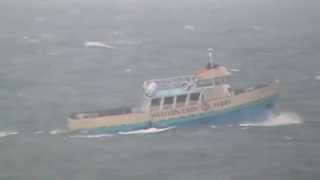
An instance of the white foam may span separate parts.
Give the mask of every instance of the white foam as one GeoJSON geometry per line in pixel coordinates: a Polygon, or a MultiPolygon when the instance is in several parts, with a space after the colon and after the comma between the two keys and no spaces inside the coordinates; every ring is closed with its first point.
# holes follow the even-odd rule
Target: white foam
{"type": "Polygon", "coordinates": [[[129,73],[133,71],[132,70],[131,68],[127,68],[126,67],[125,72],[129,73]]]}
{"type": "Polygon", "coordinates": [[[93,134],[91,135],[78,135],[68,136],[71,138],[98,138],[107,137],[111,137],[114,135],[108,134],[93,134]]]}
{"type": "Polygon", "coordinates": [[[139,134],[146,134],[157,133],[169,130],[175,128],[175,127],[164,128],[160,129],[156,128],[153,127],[153,128],[144,129],[140,130],[125,132],[119,132],[118,134],[124,135],[139,134]]]}
{"type": "Polygon", "coordinates": [[[52,135],[56,135],[65,133],[65,131],[60,129],[56,129],[49,131],[49,134],[52,135]]]}
{"type": "Polygon", "coordinates": [[[0,139],[2,137],[6,137],[7,136],[7,132],[5,131],[1,131],[0,134],[0,139]]]}
{"type": "Polygon", "coordinates": [[[258,31],[263,31],[264,29],[264,28],[260,26],[255,25],[251,27],[253,28],[252,29],[255,31],[260,32],[258,31]]]}
{"type": "Polygon", "coordinates": [[[17,135],[20,133],[16,131],[0,131],[0,138],[7,137],[5,136],[17,135]]]}
{"type": "Polygon", "coordinates": [[[209,126],[212,128],[216,128],[216,126],[214,125],[209,126]]]}
{"type": "Polygon", "coordinates": [[[191,25],[185,25],[184,28],[184,30],[191,31],[195,31],[195,27],[191,25]]]}
{"type": "Polygon", "coordinates": [[[6,133],[8,134],[6,135],[18,135],[20,133],[16,131],[10,131],[6,133]]]}
{"type": "Polygon", "coordinates": [[[316,80],[320,80],[320,75],[318,75],[313,78],[316,80]]]}
{"type": "Polygon", "coordinates": [[[268,127],[277,126],[291,125],[295,124],[299,124],[303,123],[303,122],[299,116],[295,113],[292,112],[288,113],[282,113],[276,116],[272,115],[271,116],[268,120],[262,122],[254,123],[244,123],[240,124],[241,127],[245,127],[260,126],[268,127]]]}
{"type": "Polygon", "coordinates": [[[114,49],[115,47],[99,41],[87,41],[89,42],[85,42],[84,45],[88,47],[98,47],[110,49],[114,49]]]}
{"type": "Polygon", "coordinates": [[[240,69],[239,69],[234,68],[230,69],[230,71],[235,72],[240,72],[240,69]]]}
{"type": "Polygon", "coordinates": [[[34,131],[33,134],[38,134],[36,135],[40,134],[44,134],[44,131],[34,131]]]}

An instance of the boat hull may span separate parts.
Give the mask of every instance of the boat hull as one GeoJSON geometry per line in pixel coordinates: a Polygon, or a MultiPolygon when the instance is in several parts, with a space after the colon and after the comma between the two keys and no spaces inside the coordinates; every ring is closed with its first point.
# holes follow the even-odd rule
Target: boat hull
{"type": "Polygon", "coordinates": [[[152,127],[161,128],[175,127],[184,125],[193,124],[214,124],[218,125],[229,124],[235,124],[243,122],[247,122],[258,121],[262,119],[271,110],[275,103],[278,98],[278,94],[261,99],[252,102],[229,108],[224,109],[220,111],[212,111],[204,112],[192,115],[161,120],[153,122],[152,120],[138,123],[118,125],[118,126],[107,127],[103,127],[87,129],[78,130],[72,132],[79,133],[83,133],[83,132],[91,134],[106,133],[112,133],[125,132],[137,130],[144,129],[152,127]]]}
{"type": "Polygon", "coordinates": [[[263,120],[269,114],[279,96],[272,96],[270,97],[253,102],[245,104],[235,107],[216,112],[215,111],[211,112],[202,113],[195,115],[180,118],[176,118],[167,120],[160,121],[152,124],[158,128],[163,128],[180,125],[197,124],[214,124],[218,125],[231,124],[237,124],[242,122],[251,121],[249,122],[263,120]]]}

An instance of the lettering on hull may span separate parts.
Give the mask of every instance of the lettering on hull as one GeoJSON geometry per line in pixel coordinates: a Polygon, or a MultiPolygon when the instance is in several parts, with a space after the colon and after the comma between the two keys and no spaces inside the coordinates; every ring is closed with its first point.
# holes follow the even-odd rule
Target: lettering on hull
{"type": "Polygon", "coordinates": [[[176,109],[168,111],[157,112],[151,113],[151,117],[153,118],[162,117],[166,117],[180,115],[185,115],[199,111],[199,107],[191,107],[187,108],[181,109],[176,109]]]}

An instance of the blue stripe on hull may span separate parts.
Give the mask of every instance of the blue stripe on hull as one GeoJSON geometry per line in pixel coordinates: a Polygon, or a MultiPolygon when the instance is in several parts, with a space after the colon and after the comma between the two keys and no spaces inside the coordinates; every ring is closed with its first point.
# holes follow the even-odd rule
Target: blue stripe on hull
{"type": "Polygon", "coordinates": [[[145,129],[149,127],[150,125],[150,123],[146,122],[143,123],[131,124],[128,125],[126,124],[118,126],[110,127],[105,127],[90,129],[81,130],[74,132],[76,133],[80,133],[85,132],[87,135],[87,133],[92,134],[96,134],[111,133],[111,134],[119,132],[128,132],[137,130],[141,129],[145,129]]]}
{"type": "MultiPolygon", "coordinates": [[[[224,124],[237,123],[250,120],[255,119],[260,116],[266,114],[273,106],[278,97],[279,96],[273,96],[268,98],[248,104],[246,104],[232,108],[227,109],[223,111],[215,112],[210,112],[179,118],[170,119],[156,122],[153,122],[152,125],[154,127],[161,128],[165,128],[174,126],[185,125],[183,124],[203,123],[224,124]]],[[[92,129],[88,129],[86,133],[110,133],[125,132],[149,128],[151,123],[145,122],[141,123],[111,127],[104,127],[92,129]]]]}
{"type": "Polygon", "coordinates": [[[153,124],[155,127],[162,128],[180,125],[181,124],[207,123],[218,124],[233,124],[246,121],[250,121],[254,118],[255,120],[259,120],[259,117],[265,117],[262,115],[267,115],[269,111],[273,107],[276,100],[277,100],[278,96],[274,96],[258,101],[249,104],[245,104],[237,107],[224,110],[225,111],[203,113],[196,115],[180,118],[165,120],[154,123],[153,124]]]}

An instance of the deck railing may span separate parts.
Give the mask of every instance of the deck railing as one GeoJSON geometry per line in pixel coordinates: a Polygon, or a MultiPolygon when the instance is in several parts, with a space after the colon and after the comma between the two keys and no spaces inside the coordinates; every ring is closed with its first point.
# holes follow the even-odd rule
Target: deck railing
{"type": "Polygon", "coordinates": [[[182,86],[182,83],[186,82],[190,82],[193,78],[193,76],[191,75],[185,75],[187,76],[182,76],[170,78],[160,79],[156,79],[148,80],[144,82],[144,86],[146,86],[152,82],[155,82],[157,85],[159,90],[163,90],[168,89],[178,88],[182,86]]]}

